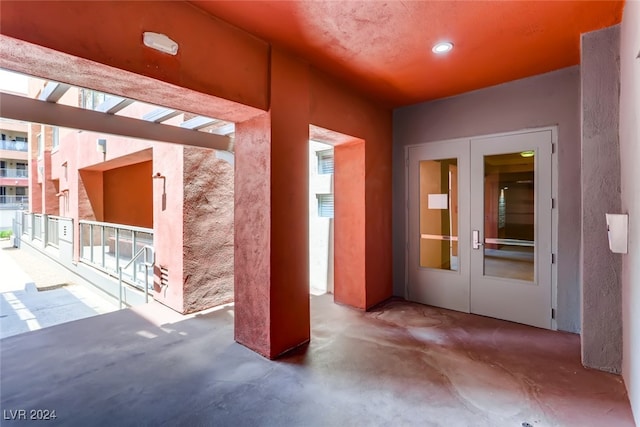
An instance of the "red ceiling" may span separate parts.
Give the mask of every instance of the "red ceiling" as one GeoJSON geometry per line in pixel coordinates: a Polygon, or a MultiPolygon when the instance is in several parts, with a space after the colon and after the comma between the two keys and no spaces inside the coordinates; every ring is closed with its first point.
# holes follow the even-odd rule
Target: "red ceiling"
{"type": "Polygon", "coordinates": [[[352,86],[394,106],[403,105],[444,97],[577,64],[579,60],[580,34],[620,23],[624,3],[620,1],[363,1],[218,1],[194,0],[190,2],[205,11],[277,45],[292,51],[312,64],[342,79],[352,86]],[[442,40],[450,40],[456,45],[448,55],[436,55],[431,52],[432,44],[442,40]]]}

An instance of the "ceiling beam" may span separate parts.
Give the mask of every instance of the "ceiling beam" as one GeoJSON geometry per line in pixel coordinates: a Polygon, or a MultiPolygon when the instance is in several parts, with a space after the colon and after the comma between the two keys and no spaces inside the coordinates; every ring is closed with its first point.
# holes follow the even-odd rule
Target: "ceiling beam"
{"type": "Polygon", "coordinates": [[[95,111],[97,111],[109,114],[114,114],[128,106],[132,104],[134,100],[126,98],[115,96],[109,96],[107,99],[95,108],[95,111]]]}
{"type": "Polygon", "coordinates": [[[71,86],[67,84],[49,81],[42,90],[38,98],[40,100],[54,103],[58,102],[61,97],[69,90],[71,86]]]}
{"type": "Polygon", "coordinates": [[[180,127],[187,129],[196,130],[212,125],[220,120],[202,116],[196,116],[180,124],[180,127]]]}
{"type": "Polygon", "coordinates": [[[142,120],[158,123],[162,122],[181,114],[181,111],[168,108],[160,107],[142,116],[142,120]]]}
{"type": "Polygon", "coordinates": [[[214,134],[227,136],[231,134],[235,133],[235,123],[228,123],[224,125],[214,129],[212,129],[210,133],[214,134]]]}
{"type": "Polygon", "coordinates": [[[107,114],[90,110],[86,110],[59,104],[51,103],[5,93],[0,93],[0,117],[88,131],[154,141],[173,143],[222,150],[232,150],[231,138],[224,136],[202,132],[196,132],[178,127],[145,121],[122,116],[107,114]]]}

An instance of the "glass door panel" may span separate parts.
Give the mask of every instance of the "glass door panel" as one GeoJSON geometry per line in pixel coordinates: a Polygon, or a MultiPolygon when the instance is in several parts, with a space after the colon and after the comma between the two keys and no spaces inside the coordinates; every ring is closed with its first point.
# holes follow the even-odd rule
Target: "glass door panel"
{"type": "Polygon", "coordinates": [[[483,274],[487,276],[521,280],[533,282],[535,278],[535,259],[534,255],[535,241],[535,152],[529,150],[520,152],[484,156],[484,263],[483,274]]]}
{"type": "Polygon", "coordinates": [[[407,181],[408,185],[407,202],[408,213],[407,242],[408,269],[407,280],[407,298],[422,303],[465,312],[469,311],[469,209],[469,140],[454,140],[443,142],[434,142],[407,148],[407,181]]]}
{"type": "Polygon", "coordinates": [[[458,256],[458,171],[457,158],[435,160],[425,160],[419,162],[419,224],[420,239],[419,252],[419,267],[458,271],[459,267],[458,256]]]}

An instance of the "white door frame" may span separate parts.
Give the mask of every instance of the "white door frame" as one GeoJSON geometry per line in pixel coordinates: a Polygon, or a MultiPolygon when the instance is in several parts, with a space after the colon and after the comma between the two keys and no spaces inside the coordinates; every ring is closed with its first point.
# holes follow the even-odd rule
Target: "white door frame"
{"type": "MultiPolygon", "coordinates": [[[[422,143],[409,145],[405,146],[405,254],[404,297],[407,298],[409,291],[409,242],[410,236],[409,231],[410,227],[409,196],[410,198],[409,186],[410,182],[409,169],[409,149],[424,146],[435,143],[442,144],[451,143],[496,137],[506,136],[547,130],[551,132],[551,185],[552,207],[551,220],[552,224],[551,241],[551,248],[553,260],[551,267],[551,308],[555,314],[557,311],[557,265],[558,207],[558,167],[557,154],[558,132],[557,126],[548,126],[537,128],[527,128],[515,131],[487,134],[475,135],[463,138],[459,138],[435,141],[426,141],[422,143]]],[[[557,316],[551,316],[551,330],[557,330],[557,316]]]]}

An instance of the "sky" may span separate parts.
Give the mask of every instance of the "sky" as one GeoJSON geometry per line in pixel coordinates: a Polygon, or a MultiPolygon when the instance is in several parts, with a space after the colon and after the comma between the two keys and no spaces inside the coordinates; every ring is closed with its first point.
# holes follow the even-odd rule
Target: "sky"
{"type": "Polygon", "coordinates": [[[0,69],[0,91],[6,91],[26,94],[28,91],[28,77],[24,75],[0,69]]]}

